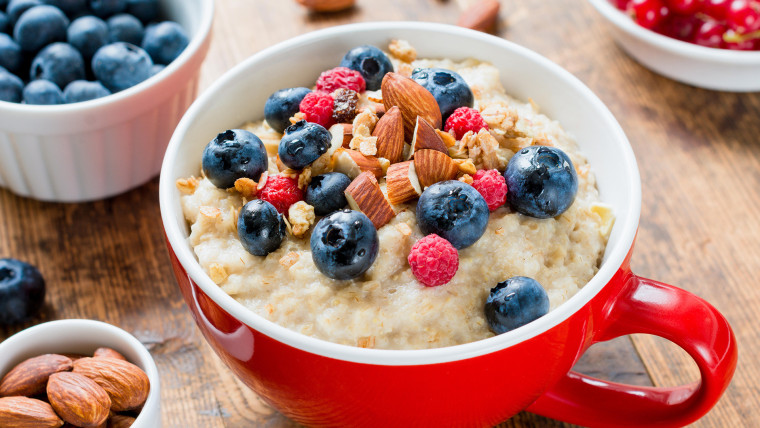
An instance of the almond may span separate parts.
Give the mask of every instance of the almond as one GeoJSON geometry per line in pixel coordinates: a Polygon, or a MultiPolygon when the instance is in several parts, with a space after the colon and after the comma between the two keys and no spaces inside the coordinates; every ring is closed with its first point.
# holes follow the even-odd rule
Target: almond
{"type": "Polygon", "coordinates": [[[87,428],[96,427],[104,422],[109,415],[109,410],[111,406],[111,401],[105,390],[94,381],[78,373],[61,372],[51,375],[47,387],[48,399],[55,412],[65,421],[74,425],[87,428]]]}
{"type": "Polygon", "coordinates": [[[383,170],[380,161],[375,156],[366,156],[355,150],[345,149],[342,148],[335,151],[333,163],[333,167],[335,171],[344,173],[350,178],[354,179],[361,173],[366,171],[371,173],[378,178],[383,176],[383,170]]]}
{"type": "Polygon", "coordinates": [[[383,96],[383,103],[387,111],[394,106],[398,106],[402,116],[404,127],[405,141],[411,141],[416,122],[417,116],[421,116],[435,128],[440,128],[442,122],[440,109],[433,95],[423,87],[411,79],[390,71],[384,77],[381,84],[381,88],[383,96]]]}
{"type": "Polygon", "coordinates": [[[389,167],[387,173],[386,178],[388,198],[391,204],[396,205],[417,198],[422,192],[413,161],[407,161],[394,164],[389,167]]]}
{"type": "Polygon", "coordinates": [[[127,361],[127,360],[123,355],[116,351],[110,348],[102,347],[95,350],[93,354],[93,358],[107,357],[127,361]]]}
{"type": "Polygon", "coordinates": [[[344,193],[351,208],[362,212],[371,220],[376,229],[378,229],[389,222],[395,215],[395,213],[385,197],[374,175],[370,172],[361,172],[346,189],[344,193]]]}
{"type": "Polygon", "coordinates": [[[130,428],[135,421],[135,418],[130,416],[122,415],[113,415],[108,419],[108,423],[107,428],[130,428]]]}
{"type": "MultiPolygon", "coordinates": [[[[343,139],[340,147],[348,148],[351,141],[353,137],[353,124],[343,123],[345,124],[338,124],[333,126],[341,126],[343,134],[343,139]]],[[[330,130],[332,133],[332,126],[330,130]]]]}
{"type": "Polygon", "coordinates": [[[448,155],[436,150],[424,149],[415,153],[414,164],[419,181],[423,188],[424,188],[441,181],[450,180],[455,178],[458,171],[458,167],[448,155]]]}
{"type": "Polygon", "coordinates": [[[457,21],[457,25],[463,27],[484,32],[490,32],[494,30],[497,22],[500,7],[500,3],[496,0],[480,0],[475,3],[467,7],[462,13],[457,21]]]}
{"type": "Polygon", "coordinates": [[[107,392],[111,400],[111,409],[117,412],[135,409],[143,404],[147,398],[150,388],[150,382],[144,371],[137,366],[127,361],[108,357],[99,357],[97,358],[84,358],[74,362],[74,373],[81,374],[93,380],[107,392]]]}
{"type": "Polygon", "coordinates": [[[413,149],[412,154],[418,150],[427,149],[437,150],[448,155],[448,148],[436,131],[424,118],[418,116],[416,122],[411,145],[413,149]]]}
{"type": "Polygon", "coordinates": [[[0,383],[0,396],[32,396],[40,394],[44,392],[48,379],[51,374],[63,371],[70,371],[73,366],[72,360],[66,356],[55,354],[47,354],[27,359],[16,366],[9,372],[5,375],[0,383]]]}
{"type": "Polygon", "coordinates": [[[356,0],[297,0],[298,3],[310,10],[316,12],[334,12],[346,9],[352,7],[356,0]]]}
{"type": "Polygon", "coordinates": [[[397,106],[392,106],[377,123],[373,131],[372,135],[377,137],[377,156],[388,159],[392,163],[398,162],[402,159],[404,144],[404,133],[403,122],[400,110],[397,106]]]}
{"type": "Polygon", "coordinates": [[[64,422],[56,414],[51,406],[43,401],[26,397],[16,396],[0,398],[0,427],[7,428],[57,428],[62,426],[64,422]]]}

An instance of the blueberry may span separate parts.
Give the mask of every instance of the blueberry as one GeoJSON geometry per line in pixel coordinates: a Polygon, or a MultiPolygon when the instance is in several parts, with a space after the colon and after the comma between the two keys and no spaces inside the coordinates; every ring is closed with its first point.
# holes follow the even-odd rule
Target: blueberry
{"type": "Polygon", "coordinates": [[[205,147],[202,158],[202,168],[204,173],[216,187],[225,189],[233,187],[236,180],[240,178],[249,178],[257,182],[261,175],[268,167],[268,157],[264,146],[261,140],[251,132],[240,129],[232,129],[219,134],[205,147]]]}
{"type": "Polygon", "coordinates": [[[104,19],[116,14],[124,12],[127,6],[127,0],[89,0],[89,4],[90,8],[95,15],[104,19]]]}
{"type": "Polygon", "coordinates": [[[66,30],[69,24],[69,20],[61,10],[53,6],[45,5],[32,7],[21,15],[16,23],[14,30],[14,38],[24,52],[36,52],[45,46],[53,42],[66,40],[66,30]]]}
{"type": "Polygon", "coordinates": [[[1,10],[0,11],[0,33],[8,33],[11,29],[10,20],[6,13],[1,10]]]}
{"type": "Polygon", "coordinates": [[[108,43],[108,27],[105,21],[97,17],[90,15],[76,18],[70,25],[67,30],[67,39],[68,43],[77,48],[85,60],[89,61],[100,47],[108,43]]]}
{"type": "Polygon", "coordinates": [[[286,233],[286,226],[282,216],[271,203],[260,199],[256,199],[249,202],[243,207],[239,215],[237,225],[239,238],[244,248],[250,253],[257,256],[265,256],[279,248],[286,233]]]}
{"type": "Polygon", "coordinates": [[[379,241],[376,229],[368,217],[360,211],[344,210],[336,211],[321,219],[314,228],[310,240],[313,261],[319,270],[325,275],[333,279],[342,280],[352,279],[361,275],[371,267],[379,253],[379,241]]]}
{"type": "Polygon", "coordinates": [[[26,104],[37,105],[55,105],[64,103],[62,91],[60,89],[56,84],[50,81],[42,79],[34,80],[28,83],[23,90],[23,100],[26,104]]]}
{"type": "Polygon", "coordinates": [[[426,235],[434,233],[449,241],[455,248],[460,249],[466,248],[476,242],[485,232],[489,216],[488,206],[482,195],[472,186],[456,180],[450,180],[436,183],[425,189],[419,199],[416,209],[416,218],[421,231],[426,235]]]}
{"type": "Polygon", "coordinates": [[[317,215],[326,215],[345,207],[348,203],[344,193],[345,189],[350,185],[351,180],[347,175],[337,172],[331,172],[313,177],[306,189],[305,196],[305,202],[313,206],[317,215]]]}
{"type": "Polygon", "coordinates": [[[44,4],[39,0],[10,0],[7,7],[6,12],[11,23],[15,25],[16,22],[23,13],[34,6],[38,6],[44,4]]]}
{"type": "Polygon", "coordinates": [[[71,103],[82,102],[107,96],[111,94],[109,90],[103,86],[100,82],[96,81],[77,80],[68,84],[63,91],[64,103],[71,103]]]}
{"type": "Polygon", "coordinates": [[[376,90],[380,89],[382,80],[385,74],[393,71],[393,66],[390,60],[381,50],[374,46],[368,45],[363,45],[351,49],[342,59],[340,66],[350,68],[359,72],[365,80],[367,90],[376,90]]]}
{"type": "Polygon", "coordinates": [[[79,13],[83,12],[87,10],[87,0],[42,0],[42,3],[57,7],[69,16],[72,16],[79,13]]]}
{"type": "Polygon", "coordinates": [[[15,73],[19,71],[22,61],[22,55],[20,46],[8,35],[0,32],[0,65],[10,72],[15,73]]]}
{"type": "Polygon", "coordinates": [[[155,63],[162,64],[168,64],[179,56],[189,43],[189,40],[183,28],[175,22],[169,21],[165,21],[146,28],[142,46],[149,54],[155,63]]]}
{"type": "Polygon", "coordinates": [[[101,47],[94,55],[92,61],[92,70],[96,78],[113,93],[130,88],[149,78],[153,64],[148,54],[138,46],[123,42],[116,42],[101,47]]]}
{"type": "Polygon", "coordinates": [[[499,283],[496,287],[492,288],[485,304],[485,316],[492,331],[497,334],[505,333],[529,323],[548,313],[549,309],[549,301],[547,293],[541,285],[534,279],[522,276],[516,276],[499,283]]]}
{"type": "Polygon", "coordinates": [[[18,103],[22,101],[22,93],[24,85],[22,80],[9,72],[0,70],[0,101],[4,101],[18,103]]]}
{"type": "Polygon", "coordinates": [[[166,67],[165,65],[159,64],[154,64],[151,69],[151,76],[153,76],[159,73],[165,69],[166,67]]]}
{"type": "Polygon", "coordinates": [[[133,44],[139,46],[142,41],[144,33],[144,29],[140,20],[133,16],[128,14],[120,14],[110,17],[107,22],[109,39],[110,42],[116,42],[121,41],[133,44]]]}
{"type": "Polygon", "coordinates": [[[34,266],[15,259],[0,259],[0,325],[8,325],[17,324],[28,320],[36,315],[40,310],[44,302],[45,292],[45,282],[41,274],[34,266]]]}
{"type": "Polygon", "coordinates": [[[268,98],[265,104],[265,118],[270,127],[280,133],[281,133],[290,125],[289,118],[299,111],[299,105],[303,99],[311,90],[304,87],[297,87],[293,88],[282,89],[275,92],[268,98]]]}
{"type": "Polygon", "coordinates": [[[312,163],[329,149],[331,142],[331,135],[329,131],[319,124],[308,122],[302,120],[290,126],[286,129],[278,148],[278,154],[281,162],[292,169],[300,170],[312,163]]]}
{"type": "Polygon", "coordinates": [[[450,70],[438,68],[422,69],[417,69],[412,73],[411,78],[430,92],[436,99],[444,121],[459,107],[473,107],[474,97],[472,92],[468,85],[460,75],[450,70]]]}
{"type": "Polygon", "coordinates": [[[69,44],[60,42],[55,42],[42,49],[35,57],[32,62],[30,74],[30,80],[43,79],[50,80],[61,88],[65,88],[66,85],[72,81],[84,78],[85,74],[84,60],[78,50],[69,44]]]}
{"type": "Polygon", "coordinates": [[[530,146],[521,150],[511,158],[504,173],[508,189],[507,202],[512,209],[524,215],[544,219],[558,216],[568,209],[574,200],[578,189],[578,182],[575,169],[569,157],[561,150],[553,147],[543,146],[530,146]]]}
{"type": "Polygon", "coordinates": [[[157,20],[159,13],[159,7],[158,0],[127,0],[127,13],[131,14],[139,19],[144,23],[146,23],[157,20]]]}

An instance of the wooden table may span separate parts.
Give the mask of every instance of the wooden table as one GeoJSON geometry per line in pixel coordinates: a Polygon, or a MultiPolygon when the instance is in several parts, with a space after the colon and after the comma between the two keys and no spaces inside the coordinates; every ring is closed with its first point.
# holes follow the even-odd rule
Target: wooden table
{"type": "MultiPolygon", "coordinates": [[[[705,427],[760,426],[760,346],[760,330],[757,325],[760,291],[755,276],[760,270],[760,95],[720,93],[688,87],[652,73],[629,58],[612,42],[601,20],[586,2],[575,0],[503,0],[499,35],[542,53],[580,78],[606,103],[625,129],[638,159],[643,183],[643,203],[637,250],[631,262],[636,273],[675,284],[704,297],[726,315],[735,330],[740,347],[740,361],[734,380],[717,406],[695,426],[705,427]]],[[[165,427],[281,427],[294,425],[241,384],[214,354],[195,327],[174,280],[165,248],[159,213],[157,179],[138,189],[106,201],[73,205],[41,203],[0,190],[0,257],[14,257],[36,264],[47,278],[48,290],[45,310],[38,321],[66,318],[91,318],[115,324],[135,334],[151,351],[161,371],[163,418],[165,427]]],[[[385,20],[414,20],[454,23],[459,13],[458,3],[432,0],[360,0],[358,8],[331,15],[311,15],[291,0],[217,0],[213,43],[203,69],[202,88],[206,87],[226,70],[261,49],[308,31],[344,23],[385,20]]],[[[673,386],[698,379],[695,363],[677,346],[656,337],[636,336],[593,346],[576,368],[588,374],[640,385],[673,386]]],[[[532,414],[523,413],[504,423],[503,427],[567,426],[532,414]]],[[[33,323],[0,330],[1,340],[33,323]]]]}

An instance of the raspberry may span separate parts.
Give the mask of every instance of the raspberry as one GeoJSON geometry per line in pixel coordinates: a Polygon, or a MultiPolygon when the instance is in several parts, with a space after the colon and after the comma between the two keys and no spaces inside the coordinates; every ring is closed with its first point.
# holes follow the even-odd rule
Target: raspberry
{"type": "Polygon", "coordinates": [[[508,191],[505,178],[495,169],[490,170],[478,170],[474,176],[472,185],[485,199],[489,209],[492,212],[505,204],[507,192],[508,191]]]}
{"type": "Polygon", "coordinates": [[[272,204],[280,214],[286,214],[291,205],[299,201],[303,200],[303,191],[298,188],[298,183],[297,179],[278,174],[278,175],[269,176],[263,189],[258,194],[259,198],[272,204]]]}
{"type": "Polygon", "coordinates": [[[489,129],[488,126],[480,114],[478,110],[467,107],[460,107],[453,112],[446,121],[444,130],[447,131],[453,130],[457,139],[462,138],[467,131],[472,131],[476,133],[481,129],[489,129]]]}
{"type": "Polygon", "coordinates": [[[329,94],[321,92],[311,92],[304,97],[299,106],[299,109],[305,116],[306,121],[319,124],[327,129],[332,124],[332,117],[334,101],[332,97],[329,94]]]}
{"type": "Polygon", "coordinates": [[[446,240],[435,234],[430,234],[417,241],[413,246],[408,257],[408,261],[411,267],[412,272],[419,282],[428,287],[436,286],[448,283],[454,276],[458,269],[459,263],[457,250],[446,240]]]}
{"type": "Polygon", "coordinates": [[[343,88],[352,90],[360,93],[366,90],[366,84],[364,79],[358,71],[350,69],[346,67],[337,67],[323,72],[319,77],[316,83],[316,90],[331,93],[337,89],[343,88]]]}

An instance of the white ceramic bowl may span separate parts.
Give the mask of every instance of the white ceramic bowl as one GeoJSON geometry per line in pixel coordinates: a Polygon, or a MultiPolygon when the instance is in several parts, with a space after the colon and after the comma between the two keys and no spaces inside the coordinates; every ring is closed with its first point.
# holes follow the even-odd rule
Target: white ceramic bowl
{"type": "Polygon", "coordinates": [[[215,0],[160,0],[165,17],[183,26],[190,36],[190,43],[180,56],[161,72],[136,86],[104,98],[68,105],[42,106],[0,102],[0,185],[20,195],[48,201],[77,202],[100,199],[118,194],[143,184],[158,174],[164,151],[178,122],[196,96],[201,65],[208,50],[215,0]]]}
{"type": "Polygon", "coordinates": [[[19,363],[29,358],[48,353],[70,353],[90,355],[99,347],[109,347],[121,353],[126,359],[144,370],[150,380],[150,391],[143,408],[131,428],[157,428],[161,426],[160,381],[157,367],[149,352],[134,336],[119,328],[109,324],[97,321],[80,319],[69,319],[48,322],[28,328],[8,338],[0,344],[0,377],[6,373],[19,363]]]}
{"type": "Polygon", "coordinates": [[[637,24],[628,16],[606,0],[588,0],[591,4],[607,20],[612,35],[621,48],[643,65],[655,72],[677,81],[691,85],[708,89],[737,92],[749,92],[760,91],[760,52],[738,51],[705,47],[685,42],[665,36],[644,28],[637,24]]]}

